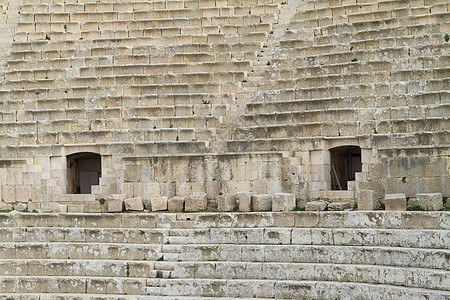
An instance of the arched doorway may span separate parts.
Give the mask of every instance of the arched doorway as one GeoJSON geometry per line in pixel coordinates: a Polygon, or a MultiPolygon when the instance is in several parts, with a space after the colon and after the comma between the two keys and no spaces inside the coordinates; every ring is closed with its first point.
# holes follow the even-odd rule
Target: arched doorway
{"type": "Polygon", "coordinates": [[[331,186],[332,190],[347,190],[348,186],[347,185],[348,181],[355,181],[355,172],[362,172],[361,152],[361,148],[357,146],[342,146],[330,149],[331,167],[331,186]]]}
{"type": "Polygon", "coordinates": [[[83,152],[81,153],[77,153],[67,156],[67,194],[90,194],[92,185],[99,185],[99,179],[101,176],[101,157],[99,154],[87,152],[83,152]]]}

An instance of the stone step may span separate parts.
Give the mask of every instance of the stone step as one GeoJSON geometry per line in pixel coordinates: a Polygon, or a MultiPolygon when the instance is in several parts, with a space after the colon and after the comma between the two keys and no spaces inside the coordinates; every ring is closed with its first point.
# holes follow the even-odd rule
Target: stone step
{"type": "Polygon", "coordinates": [[[365,283],[376,284],[381,284],[450,291],[450,272],[446,271],[420,268],[409,268],[361,265],[350,265],[318,263],[313,264],[301,263],[260,263],[220,262],[187,262],[183,261],[176,264],[174,270],[171,274],[172,278],[183,278],[187,279],[191,278],[202,279],[255,279],[260,280],[269,279],[303,281],[325,281],[365,283]]]}
{"type": "Polygon", "coordinates": [[[0,259],[0,276],[80,276],[103,277],[132,277],[141,278],[156,277],[155,261],[147,261],[105,260],[97,259],[93,260],[73,259],[68,260],[60,259],[41,259],[37,260],[29,259],[0,259]]]}
{"type": "Polygon", "coordinates": [[[427,268],[438,269],[447,271],[450,270],[450,266],[448,258],[450,251],[441,249],[428,249],[397,247],[363,246],[289,245],[257,245],[209,244],[207,245],[184,245],[180,257],[181,261],[225,261],[248,262],[291,262],[314,263],[361,264],[422,268],[427,268]]]}
{"type": "MultiPolygon", "coordinates": [[[[276,114],[276,112],[289,113],[299,111],[312,111],[348,109],[350,103],[354,103],[363,105],[363,99],[362,97],[341,97],[329,98],[307,99],[295,99],[295,89],[283,91],[274,91],[270,94],[263,94],[264,100],[252,102],[247,104],[247,113],[251,115],[268,114],[276,114]]],[[[450,92],[444,91],[435,91],[437,92],[421,93],[410,97],[420,103],[417,107],[423,110],[425,114],[432,114],[437,109],[445,109],[449,106],[445,102],[446,97],[450,97],[450,92]]],[[[366,108],[360,108],[361,111],[372,111],[375,119],[379,113],[403,111],[413,111],[412,107],[400,105],[394,109],[388,106],[386,100],[386,106],[382,105],[385,101],[380,98],[376,105],[375,97],[366,97],[364,100],[367,105],[366,108]]]]}
{"type": "MultiPolygon", "coordinates": [[[[140,228],[75,228],[53,227],[13,227],[15,228],[2,227],[0,230],[0,242],[81,242],[104,243],[146,244],[164,244],[167,239],[168,230],[162,228],[156,229],[140,228]]],[[[166,248],[164,250],[168,252],[166,248]]]]}
{"type": "Polygon", "coordinates": [[[135,295],[145,295],[146,283],[147,279],[143,278],[100,277],[68,276],[0,276],[0,287],[3,293],[14,293],[18,294],[37,293],[67,293],[94,294],[112,294],[135,295]]]}
{"type": "Polygon", "coordinates": [[[249,212],[209,213],[205,212],[188,214],[182,213],[145,213],[135,214],[119,213],[115,214],[89,213],[63,213],[59,214],[51,213],[40,214],[15,212],[7,213],[0,213],[0,228],[17,227],[52,227],[57,228],[61,227],[86,228],[109,228],[166,229],[170,228],[174,222],[184,220],[187,214],[193,222],[193,228],[202,229],[214,228],[226,226],[228,228],[268,228],[273,227],[320,228],[324,227],[329,228],[348,229],[352,228],[369,229],[412,229],[416,230],[429,229],[437,229],[448,230],[450,226],[450,213],[443,211],[428,212],[424,211],[417,212],[411,211],[405,211],[399,212],[387,211],[311,212],[294,211],[290,212],[249,212]]]}
{"type": "Polygon", "coordinates": [[[154,261],[161,258],[160,245],[134,244],[125,244],[103,243],[99,244],[90,242],[85,243],[81,242],[52,242],[50,248],[48,242],[35,243],[27,242],[11,243],[5,242],[0,245],[0,259],[23,259],[27,258],[32,259],[107,259],[117,260],[121,259],[126,260],[145,260],[154,261]]]}
{"type": "Polygon", "coordinates": [[[411,248],[440,249],[449,249],[450,233],[445,230],[417,230],[411,229],[407,230],[389,229],[360,229],[354,228],[350,229],[338,228],[333,229],[327,228],[278,228],[230,228],[188,229],[179,229],[179,236],[168,236],[168,242],[171,245],[163,245],[162,252],[169,252],[166,247],[176,247],[174,251],[180,252],[180,245],[197,244],[262,244],[305,245],[366,246],[404,247],[411,248]]]}
{"type": "Polygon", "coordinates": [[[289,281],[267,280],[239,280],[229,279],[225,280],[203,279],[149,279],[148,284],[153,286],[147,288],[148,295],[167,295],[171,296],[184,295],[198,295],[215,297],[222,296],[249,297],[259,298],[263,297],[289,299],[297,298],[316,299],[356,299],[359,297],[375,299],[389,299],[393,298],[406,299],[444,299],[450,296],[450,292],[414,288],[400,287],[377,284],[338,282],[314,281],[289,281]]]}
{"type": "Polygon", "coordinates": [[[348,245],[367,246],[415,247],[420,248],[449,249],[450,233],[444,230],[408,229],[410,230],[392,229],[326,228],[286,228],[280,227],[258,228],[234,228],[184,229],[170,230],[162,229],[102,228],[71,228],[49,227],[22,227],[8,228],[2,227],[0,231],[0,242],[83,242],[106,243],[153,244],[162,244],[161,251],[165,253],[180,253],[183,244],[203,244],[207,243],[238,244],[285,244],[307,245],[314,244],[344,246],[348,245]]]}

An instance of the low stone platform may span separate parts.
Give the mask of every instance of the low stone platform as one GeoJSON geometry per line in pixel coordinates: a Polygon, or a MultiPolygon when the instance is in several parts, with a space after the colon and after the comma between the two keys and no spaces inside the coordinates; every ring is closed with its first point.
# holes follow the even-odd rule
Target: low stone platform
{"type": "Polygon", "coordinates": [[[0,288],[3,299],[243,299],[249,298],[268,299],[393,299],[448,299],[450,295],[450,212],[343,211],[322,211],[318,212],[181,213],[58,214],[19,213],[15,212],[0,214],[0,288]]]}

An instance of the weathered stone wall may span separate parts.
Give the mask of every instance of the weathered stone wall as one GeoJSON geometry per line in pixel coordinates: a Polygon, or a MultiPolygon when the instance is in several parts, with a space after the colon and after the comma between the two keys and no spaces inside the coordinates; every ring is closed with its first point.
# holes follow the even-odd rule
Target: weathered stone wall
{"type": "Polygon", "coordinates": [[[260,193],[285,192],[296,194],[299,207],[312,198],[334,197],[330,191],[332,171],[329,150],[335,147],[351,145],[361,147],[362,170],[348,185],[345,197],[354,199],[358,190],[374,190],[379,199],[390,193],[406,193],[408,198],[422,192],[438,192],[449,196],[448,86],[449,4],[444,1],[319,1],[165,1],[156,2],[114,1],[99,3],[41,1],[37,3],[0,2],[0,16],[2,49],[1,60],[5,65],[0,92],[0,181],[2,208],[23,208],[32,200],[31,208],[40,208],[38,203],[94,199],[117,193],[140,197],[182,195],[197,192],[207,193],[212,209],[219,193],[253,192],[260,193]],[[102,177],[92,196],[67,195],[67,155],[79,152],[98,153],[102,158],[102,177]]]}
{"type": "Polygon", "coordinates": [[[362,298],[385,299],[446,299],[450,296],[449,233],[450,212],[417,212],[354,211],[350,212],[297,212],[195,213],[49,214],[12,212],[0,214],[0,285],[3,299],[34,299],[38,298],[77,299],[125,299],[182,298],[197,299],[205,297],[235,299],[249,298],[266,299],[353,299],[362,298]]]}

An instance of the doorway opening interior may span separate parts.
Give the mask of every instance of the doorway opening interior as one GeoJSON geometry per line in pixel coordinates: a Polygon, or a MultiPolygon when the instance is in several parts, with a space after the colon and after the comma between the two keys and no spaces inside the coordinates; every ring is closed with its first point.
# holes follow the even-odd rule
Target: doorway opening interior
{"type": "Polygon", "coordinates": [[[77,153],[67,156],[67,194],[90,194],[92,185],[99,185],[99,179],[101,176],[101,157],[99,154],[87,152],[77,153]]]}
{"type": "Polygon", "coordinates": [[[330,149],[331,167],[331,186],[332,190],[348,190],[348,181],[355,181],[355,172],[361,172],[362,168],[361,157],[361,148],[357,146],[343,146],[330,149]]]}

